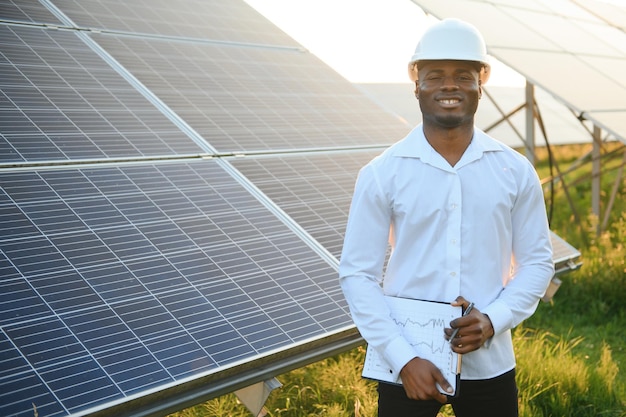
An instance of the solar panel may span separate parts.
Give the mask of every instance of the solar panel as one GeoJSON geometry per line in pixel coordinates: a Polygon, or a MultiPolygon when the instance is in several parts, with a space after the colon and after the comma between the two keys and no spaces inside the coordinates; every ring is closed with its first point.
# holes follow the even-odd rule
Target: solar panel
{"type": "Polygon", "coordinates": [[[27,23],[43,23],[56,25],[60,25],[62,23],[42,4],[37,0],[0,0],[0,21],[27,23]]]}
{"type": "Polygon", "coordinates": [[[52,0],[53,4],[57,7],[75,23],[77,27],[119,32],[127,32],[185,38],[194,38],[212,42],[227,42],[271,45],[302,49],[300,45],[265,19],[255,10],[242,1],[238,0],[227,2],[219,0],[197,0],[175,1],[135,0],[131,2],[120,0],[109,0],[105,2],[98,0],[52,0]]]}
{"type": "Polygon", "coordinates": [[[130,85],[72,32],[46,30],[41,28],[0,25],[0,163],[92,159],[103,159],[174,155],[195,155],[206,152],[184,133],[158,109],[130,85]]]}
{"type": "Polygon", "coordinates": [[[351,320],[336,281],[336,270],[213,161],[200,161],[31,171],[0,173],[0,225],[18,225],[18,229],[0,236],[0,263],[3,274],[0,309],[1,338],[0,415],[26,415],[35,403],[39,414],[50,416],[77,413],[194,376],[211,374],[240,361],[264,358],[282,348],[349,327],[351,320]]]}
{"type": "Polygon", "coordinates": [[[336,269],[352,190],[358,169],[387,146],[405,135],[409,127],[375,105],[360,92],[240,0],[137,0],[55,0],[0,3],[0,274],[0,415],[22,416],[109,415],[153,415],[232,391],[361,343],[338,285],[336,269]]]}
{"type": "Polygon", "coordinates": [[[626,94],[626,83],[622,74],[626,73],[626,33],[621,29],[624,16],[623,7],[590,0],[582,0],[554,2],[543,0],[521,3],[505,1],[471,1],[451,0],[445,3],[432,0],[413,0],[417,5],[439,18],[461,16],[478,27],[485,38],[489,53],[525,76],[531,83],[540,87],[568,106],[583,118],[592,122],[622,141],[626,141],[626,106],[620,98],[626,94]],[[586,80],[582,84],[577,80],[586,80]]]}
{"type": "Polygon", "coordinates": [[[381,150],[371,150],[317,154],[297,154],[251,158],[234,158],[230,162],[266,195],[300,225],[337,259],[339,259],[356,175],[361,167],[378,154],[381,150]]]}
{"type": "MultiPolygon", "coordinates": [[[[618,2],[608,2],[600,0],[575,0],[574,2],[581,7],[609,24],[620,29],[624,32],[626,31],[626,9],[618,2]]],[[[625,45],[615,45],[618,46],[625,47],[625,45]]]]}
{"type": "Polygon", "coordinates": [[[109,53],[160,98],[214,147],[218,153],[228,153],[371,146],[390,144],[407,133],[409,129],[396,118],[383,111],[354,87],[310,54],[298,51],[188,43],[171,40],[142,39],[101,34],[92,36],[109,53]]]}
{"type": "MultiPolygon", "coordinates": [[[[282,215],[272,201],[253,192],[222,169],[224,162],[200,159],[223,140],[227,149],[310,148],[359,145],[351,125],[359,122],[359,133],[371,143],[390,140],[385,133],[388,116],[374,126],[365,113],[379,113],[374,105],[358,103],[364,97],[321,63],[261,19],[243,36],[214,37],[227,32],[213,24],[214,33],[188,23],[188,13],[176,14],[187,6],[195,10],[201,4],[193,1],[149,6],[173,13],[166,19],[151,13],[138,26],[134,17],[147,11],[146,5],[105,2],[56,2],[78,20],[96,18],[106,35],[88,31],[50,30],[46,22],[29,25],[0,24],[0,232],[0,266],[3,270],[0,342],[2,369],[0,376],[0,415],[78,415],[100,413],[119,415],[121,407],[134,415],[142,404],[190,390],[201,382],[215,395],[224,385],[230,390],[242,381],[229,382],[233,375],[248,375],[243,383],[252,383],[260,377],[251,375],[261,364],[268,369],[285,369],[286,354],[308,361],[333,350],[360,343],[337,283],[335,261],[296,223],[282,215]],[[219,130],[197,134],[191,127],[208,121],[219,130]],[[238,146],[233,140],[245,127],[245,135],[257,138],[238,146]],[[241,79],[261,79],[248,95],[241,79]],[[201,67],[188,67],[187,53],[196,53],[201,67]],[[220,111],[204,110],[210,98],[220,111]],[[259,77],[248,61],[258,61],[259,77]],[[266,110],[284,100],[281,110],[266,110]],[[257,42],[277,43],[269,49],[257,42]],[[151,27],[161,38],[148,36],[151,27]],[[89,41],[97,38],[104,50],[89,41]]],[[[229,13],[243,21],[257,13],[239,3],[221,2],[204,9],[217,24],[229,13]]],[[[62,22],[71,30],[74,22],[63,16],[62,22]]]]}
{"type": "Polygon", "coordinates": [[[577,269],[582,264],[577,261],[581,255],[580,251],[579,251],[560,237],[553,233],[552,234],[553,257],[557,276],[558,275],[566,271],[573,269],[577,269]]]}

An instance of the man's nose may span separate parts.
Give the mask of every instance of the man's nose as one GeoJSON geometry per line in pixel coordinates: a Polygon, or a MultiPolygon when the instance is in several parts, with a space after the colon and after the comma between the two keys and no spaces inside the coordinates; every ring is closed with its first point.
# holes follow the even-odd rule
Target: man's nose
{"type": "Polygon", "coordinates": [[[442,80],[441,88],[459,88],[459,86],[455,77],[453,76],[444,76],[442,80]]]}

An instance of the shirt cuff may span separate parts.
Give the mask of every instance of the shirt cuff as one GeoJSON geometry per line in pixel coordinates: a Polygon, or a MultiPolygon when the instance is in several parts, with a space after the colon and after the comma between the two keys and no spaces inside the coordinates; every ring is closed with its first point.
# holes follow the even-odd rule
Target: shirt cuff
{"type": "Polygon", "coordinates": [[[388,344],[383,353],[383,356],[391,366],[390,370],[394,379],[398,380],[402,369],[409,361],[417,356],[415,351],[405,338],[400,336],[394,339],[388,344]]]}
{"type": "Polygon", "coordinates": [[[494,337],[498,335],[511,328],[511,324],[513,320],[513,316],[511,311],[503,302],[499,301],[495,301],[481,310],[482,314],[488,315],[493,327],[494,333],[494,337]]]}

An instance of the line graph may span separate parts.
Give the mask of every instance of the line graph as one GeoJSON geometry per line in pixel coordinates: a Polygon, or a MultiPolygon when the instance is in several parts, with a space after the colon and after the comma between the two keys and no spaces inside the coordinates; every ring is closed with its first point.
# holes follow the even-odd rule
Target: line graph
{"type": "Polygon", "coordinates": [[[417,352],[421,352],[426,348],[432,355],[441,355],[447,352],[452,353],[449,347],[449,343],[444,339],[444,329],[455,316],[447,315],[444,317],[436,317],[428,319],[425,323],[409,317],[404,320],[398,320],[392,316],[392,319],[396,325],[404,329],[403,333],[417,352]]]}
{"type": "MultiPolygon", "coordinates": [[[[461,315],[461,307],[454,307],[447,303],[443,303],[392,297],[384,297],[391,310],[390,316],[391,320],[414,350],[417,357],[430,360],[440,369],[450,384],[455,388],[459,366],[459,355],[452,351],[449,343],[444,337],[444,328],[449,326],[450,321],[461,315]]],[[[392,369],[389,364],[375,348],[368,346],[363,372],[364,377],[395,383],[401,383],[398,373],[392,369]]]]}
{"type": "Polygon", "coordinates": [[[418,326],[424,328],[430,327],[435,328],[444,328],[447,324],[446,320],[441,318],[430,318],[427,322],[423,323],[414,320],[410,317],[403,321],[392,317],[393,321],[398,325],[405,328],[407,327],[418,326]]]}

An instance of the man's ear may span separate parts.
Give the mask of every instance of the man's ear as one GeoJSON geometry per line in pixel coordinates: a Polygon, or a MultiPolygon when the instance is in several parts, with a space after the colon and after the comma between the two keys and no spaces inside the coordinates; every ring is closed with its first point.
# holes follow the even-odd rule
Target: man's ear
{"type": "Polygon", "coordinates": [[[415,89],[414,91],[416,99],[420,100],[419,99],[419,83],[418,85],[419,80],[416,80],[415,83],[415,89]]]}
{"type": "Polygon", "coordinates": [[[478,81],[478,94],[479,92],[478,98],[481,99],[482,97],[482,83],[480,79],[478,81]]]}

